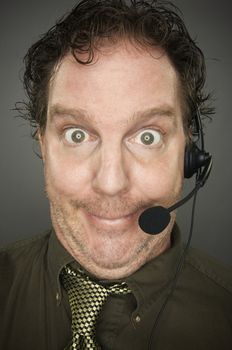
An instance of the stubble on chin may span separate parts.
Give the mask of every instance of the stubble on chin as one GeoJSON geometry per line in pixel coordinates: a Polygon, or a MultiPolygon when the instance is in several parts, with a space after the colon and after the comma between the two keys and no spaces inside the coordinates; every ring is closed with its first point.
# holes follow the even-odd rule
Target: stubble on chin
{"type": "MultiPolygon", "coordinates": [[[[121,245],[123,250],[123,241],[126,234],[123,235],[118,232],[108,231],[101,231],[99,227],[96,237],[100,236],[100,244],[96,244],[96,249],[90,249],[87,242],[85,230],[82,224],[78,218],[78,209],[83,208],[83,203],[76,201],[63,202],[65,200],[58,199],[54,200],[50,200],[51,216],[54,228],[58,238],[67,251],[88,271],[97,277],[110,279],[126,277],[136,271],[145,263],[169,248],[170,244],[170,233],[173,223],[161,234],[157,236],[146,235],[142,233],[142,237],[137,241],[131,242],[131,251],[126,261],[117,257],[118,252],[115,246],[118,247],[121,238],[121,245]]],[[[95,203],[88,204],[88,210],[92,210],[96,208],[103,210],[103,206],[95,203]]],[[[85,209],[87,206],[85,203],[85,209]]]]}

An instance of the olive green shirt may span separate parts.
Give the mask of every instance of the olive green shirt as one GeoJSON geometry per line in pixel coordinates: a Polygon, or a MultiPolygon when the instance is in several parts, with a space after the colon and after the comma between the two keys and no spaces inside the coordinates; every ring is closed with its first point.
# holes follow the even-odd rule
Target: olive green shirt
{"type": "MultiPolygon", "coordinates": [[[[174,291],[161,314],[159,321],[154,329],[154,323],[170,289],[170,282],[173,278],[183,247],[177,227],[175,227],[172,237],[172,247],[163,254],[146,264],[133,274],[124,279],[134,294],[123,296],[110,296],[104,305],[97,323],[97,338],[103,350],[140,350],[149,349],[148,344],[151,340],[151,349],[158,350],[181,349],[194,350],[232,350],[232,270],[224,267],[212,259],[193,249],[189,250],[174,291]]],[[[58,241],[53,230],[29,240],[16,243],[0,251],[0,349],[9,350],[62,350],[68,345],[72,338],[71,329],[71,313],[66,293],[60,282],[59,276],[62,269],[66,264],[70,263],[79,268],[79,266],[58,241]]]]}

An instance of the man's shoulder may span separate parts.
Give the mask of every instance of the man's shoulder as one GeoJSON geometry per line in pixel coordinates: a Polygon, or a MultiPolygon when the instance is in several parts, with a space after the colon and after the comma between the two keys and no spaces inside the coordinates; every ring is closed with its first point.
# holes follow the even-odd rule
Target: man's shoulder
{"type": "Polygon", "coordinates": [[[11,266],[15,268],[20,267],[20,263],[27,264],[38,258],[40,256],[46,251],[48,244],[49,238],[51,234],[51,230],[48,230],[29,239],[20,240],[0,248],[0,266],[4,269],[11,266]]]}
{"type": "Polygon", "coordinates": [[[198,249],[191,247],[189,250],[185,260],[187,265],[200,276],[205,280],[208,280],[214,286],[225,290],[226,293],[232,294],[232,267],[224,264],[220,262],[215,258],[209,255],[198,249]]]}

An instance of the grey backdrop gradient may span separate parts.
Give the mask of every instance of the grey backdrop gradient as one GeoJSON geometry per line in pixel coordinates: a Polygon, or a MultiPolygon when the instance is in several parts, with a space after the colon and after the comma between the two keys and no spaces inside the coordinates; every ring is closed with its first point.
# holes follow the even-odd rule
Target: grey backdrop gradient
{"type": "MultiPolygon", "coordinates": [[[[30,45],[38,39],[39,35],[47,31],[61,15],[73,7],[76,1],[72,0],[39,0],[12,0],[1,5],[0,37],[1,53],[1,159],[1,198],[0,245],[4,245],[16,240],[30,237],[45,230],[51,226],[49,215],[49,205],[44,193],[43,169],[41,160],[35,154],[37,147],[35,142],[30,138],[30,129],[25,121],[15,117],[16,113],[12,110],[15,102],[25,99],[21,80],[23,65],[23,58],[30,45]]],[[[232,2],[228,0],[215,1],[209,0],[178,0],[174,2],[182,10],[187,26],[191,33],[205,53],[208,73],[207,88],[214,93],[216,109],[216,115],[211,123],[206,122],[205,137],[207,150],[213,154],[214,164],[210,178],[204,188],[199,192],[198,197],[192,245],[201,249],[225,263],[232,264],[232,240],[231,183],[232,173],[231,140],[232,128],[231,99],[232,58],[231,19],[232,2]]],[[[178,221],[182,230],[185,239],[189,230],[191,210],[191,201],[178,210],[178,221]]],[[[187,180],[184,193],[194,186],[194,180],[187,180]]]]}

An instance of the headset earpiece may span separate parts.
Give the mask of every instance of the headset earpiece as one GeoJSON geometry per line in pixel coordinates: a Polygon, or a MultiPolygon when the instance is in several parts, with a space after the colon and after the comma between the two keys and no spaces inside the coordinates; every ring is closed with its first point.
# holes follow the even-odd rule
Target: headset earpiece
{"type": "Polygon", "coordinates": [[[207,179],[210,173],[212,165],[212,157],[209,153],[205,151],[204,146],[204,137],[203,133],[200,113],[198,109],[197,109],[192,121],[194,127],[194,131],[193,135],[198,138],[196,142],[191,142],[187,145],[185,149],[184,170],[184,177],[189,178],[196,174],[197,176],[196,180],[200,182],[203,185],[207,179]]]}
{"type": "Polygon", "coordinates": [[[198,173],[201,168],[207,165],[211,156],[206,152],[204,150],[200,150],[196,144],[192,143],[191,145],[186,146],[185,151],[184,172],[184,178],[188,178],[192,177],[195,173],[198,173]]]}

